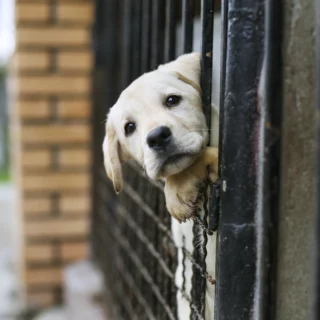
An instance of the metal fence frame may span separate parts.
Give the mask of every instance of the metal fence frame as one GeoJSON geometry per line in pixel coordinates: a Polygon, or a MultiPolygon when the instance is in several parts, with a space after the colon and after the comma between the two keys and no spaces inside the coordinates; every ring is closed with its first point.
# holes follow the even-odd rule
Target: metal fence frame
{"type": "Polygon", "coordinates": [[[276,238],[280,175],[280,138],[281,110],[281,43],[282,18],[280,1],[266,0],[268,1],[247,1],[245,7],[242,2],[224,1],[224,46],[220,114],[221,112],[220,137],[220,161],[222,186],[220,208],[220,218],[218,231],[216,309],[216,319],[249,319],[252,314],[258,319],[272,319],[274,310],[275,294],[274,282],[275,278],[276,238]]]}
{"type": "MultiPolygon", "coordinates": [[[[281,93],[281,37],[276,41],[272,40],[276,31],[281,27],[281,1],[273,0],[246,1],[224,0],[222,9],[223,23],[221,75],[219,182],[210,186],[209,211],[205,210],[204,217],[196,217],[194,224],[194,235],[201,234],[203,238],[202,246],[196,246],[193,253],[183,252],[193,263],[193,281],[190,305],[192,319],[204,319],[206,285],[209,279],[206,270],[206,245],[208,238],[218,229],[215,320],[248,320],[253,314],[260,319],[271,319],[273,315],[274,287],[275,276],[274,265],[276,253],[276,237],[272,231],[276,230],[279,192],[280,154],[281,93]]],[[[136,165],[127,165],[124,174],[126,179],[124,195],[115,198],[111,184],[106,181],[102,160],[101,147],[104,134],[104,121],[109,107],[113,105],[122,89],[142,73],[153,69],[159,64],[172,60],[176,54],[176,34],[177,18],[181,15],[184,53],[192,51],[193,18],[196,1],[127,0],[119,1],[96,0],[96,18],[94,32],[95,67],[93,79],[93,188],[92,246],[93,258],[105,274],[108,305],[113,305],[111,312],[115,319],[176,319],[176,288],[174,282],[176,248],[172,239],[169,216],[165,209],[161,184],[149,181],[136,165]],[[129,212],[136,214],[134,220],[129,212]],[[120,56],[123,63],[117,63],[120,56]],[[137,243],[137,249],[131,246],[137,243]],[[150,231],[149,224],[154,224],[150,231]]],[[[212,47],[214,2],[210,0],[201,0],[202,29],[201,80],[203,109],[210,128],[211,115],[212,47]]]]}

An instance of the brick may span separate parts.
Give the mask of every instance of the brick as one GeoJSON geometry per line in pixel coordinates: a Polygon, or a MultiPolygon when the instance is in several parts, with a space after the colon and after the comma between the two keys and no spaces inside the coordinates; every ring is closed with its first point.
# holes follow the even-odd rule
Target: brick
{"type": "Polygon", "coordinates": [[[66,166],[71,167],[88,167],[90,163],[90,157],[91,155],[90,150],[86,149],[61,149],[59,153],[59,163],[61,167],[66,166]]]}
{"type": "Polygon", "coordinates": [[[18,100],[15,105],[14,107],[15,111],[17,117],[21,117],[24,120],[38,119],[37,120],[49,118],[51,113],[49,101],[44,99],[40,99],[42,100],[18,100]]]}
{"type": "Polygon", "coordinates": [[[60,70],[73,71],[90,71],[92,67],[92,56],[90,52],[62,52],[58,54],[57,61],[57,65],[60,70]]]}
{"type": "Polygon", "coordinates": [[[89,212],[91,205],[91,199],[88,194],[83,194],[85,195],[69,196],[65,195],[61,196],[60,203],[60,210],[63,212],[89,212]]]}
{"type": "Polygon", "coordinates": [[[70,220],[64,219],[55,218],[38,221],[25,221],[25,233],[27,237],[34,238],[46,238],[81,237],[85,236],[88,232],[88,219],[84,218],[72,219],[70,220]]]}
{"type": "Polygon", "coordinates": [[[67,3],[59,2],[57,8],[57,14],[58,20],[63,21],[78,22],[88,24],[90,24],[93,18],[93,8],[92,4],[88,3],[67,3]]]}
{"type": "Polygon", "coordinates": [[[23,126],[21,129],[21,139],[23,143],[46,143],[44,144],[57,143],[61,144],[68,143],[88,143],[90,139],[90,133],[89,126],[84,124],[55,124],[49,125],[33,125],[23,126]]]}
{"type": "Polygon", "coordinates": [[[88,94],[90,91],[90,81],[89,77],[69,76],[49,75],[51,76],[21,76],[18,83],[19,87],[19,94],[35,94],[44,95],[75,94],[88,94]]]}
{"type": "Polygon", "coordinates": [[[75,118],[88,119],[90,115],[90,113],[91,105],[89,100],[82,99],[80,100],[61,100],[58,102],[57,111],[59,117],[63,119],[75,118]]]}
{"type": "Polygon", "coordinates": [[[83,242],[79,243],[62,243],[61,248],[61,259],[65,261],[74,261],[86,258],[87,256],[88,246],[86,242],[83,242]]]}
{"type": "Polygon", "coordinates": [[[54,256],[54,251],[52,245],[48,244],[44,244],[46,245],[28,245],[25,249],[25,257],[27,262],[49,262],[53,260],[54,256]]]}
{"type": "Polygon", "coordinates": [[[24,46],[51,47],[58,47],[65,46],[69,47],[76,46],[88,46],[90,42],[90,34],[89,29],[85,28],[71,28],[59,26],[54,26],[50,27],[40,27],[42,28],[28,27],[20,28],[17,34],[17,46],[24,46]]]}
{"type": "Polygon", "coordinates": [[[22,158],[22,164],[25,169],[48,169],[51,165],[51,154],[49,150],[35,150],[33,151],[26,151],[22,152],[21,156],[22,158]]]}
{"type": "Polygon", "coordinates": [[[44,268],[40,269],[30,269],[26,271],[26,282],[28,286],[44,286],[42,285],[51,286],[60,285],[62,282],[62,270],[59,268],[44,268]]]}
{"type": "Polygon", "coordinates": [[[46,174],[29,176],[25,176],[22,182],[25,191],[43,192],[60,191],[81,190],[89,188],[90,184],[89,174],[84,173],[50,173],[46,174]]]}
{"type": "Polygon", "coordinates": [[[43,2],[33,3],[28,3],[18,2],[16,5],[16,20],[19,22],[44,22],[48,20],[50,16],[50,7],[48,3],[41,1],[43,2]]]}
{"type": "Polygon", "coordinates": [[[25,246],[23,251],[25,260],[23,273],[27,295],[27,301],[36,306],[45,307],[56,304],[62,282],[62,270],[64,263],[87,257],[87,243],[80,239],[86,239],[89,230],[90,194],[90,175],[86,172],[70,173],[70,168],[90,168],[90,152],[86,150],[91,138],[90,126],[86,123],[90,118],[91,104],[89,98],[91,86],[89,74],[92,68],[92,56],[89,49],[91,41],[91,31],[89,25],[92,20],[93,6],[91,1],[49,0],[16,0],[17,48],[14,61],[17,72],[16,83],[18,98],[13,107],[13,122],[16,132],[14,138],[19,146],[17,155],[19,168],[15,171],[19,172],[22,187],[23,235],[25,246]],[[52,163],[52,146],[58,149],[57,158],[61,170],[50,171],[52,163]],[[50,268],[37,267],[31,263],[46,263],[50,268]],[[51,72],[51,62],[56,62],[57,72],[51,72]],[[51,9],[54,9],[56,21],[51,21],[51,9]],[[62,121],[66,119],[82,119],[78,122],[62,121]],[[57,202],[52,201],[52,194],[58,194],[57,202]],[[56,258],[61,258],[61,265],[55,264],[56,258]],[[52,215],[57,208],[59,216],[52,215]],[[55,60],[50,56],[54,49],[55,60]],[[57,103],[51,104],[52,96],[57,103]]]}
{"type": "Polygon", "coordinates": [[[28,198],[24,199],[23,204],[23,209],[26,214],[31,216],[35,216],[44,215],[49,213],[51,209],[51,199],[47,197],[43,196],[42,196],[38,198],[28,198]]]}
{"type": "Polygon", "coordinates": [[[43,71],[49,68],[50,64],[50,57],[49,53],[45,52],[18,52],[15,56],[18,71],[43,71]]]}
{"type": "Polygon", "coordinates": [[[29,305],[44,308],[48,307],[54,304],[55,302],[55,296],[53,291],[41,291],[39,292],[28,292],[27,296],[28,298],[29,305]]]}

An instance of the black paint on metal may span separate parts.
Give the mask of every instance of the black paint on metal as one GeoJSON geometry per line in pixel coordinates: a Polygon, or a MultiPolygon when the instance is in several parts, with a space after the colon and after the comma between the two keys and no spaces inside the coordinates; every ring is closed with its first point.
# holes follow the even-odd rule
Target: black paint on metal
{"type": "Polygon", "coordinates": [[[133,14],[132,24],[131,26],[133,34],[132,35],[132,64],[133,62],[132,69],[132,80],[133,80],[140,76],[141,72],[141,65],[140,67],[141,59],[140,61],[142,42],[143,42],[142,35],[142,0],[134,0],[133,11],[132,16],[133,14]]]}
{"type": "Polygon", "coordinates": [[[177,13],[177,1],[175,0],[167,0],[166,9],[166,21],[165,42],[165,54],[164,61],[167,62],[174,60],[176,56],[176,35],[177,13]]]}
{"type": "Polygon", "coordinates": [[[123,42],[121,46],[123,50],[121,53],[120,58],[122,55],[122,60],[123,68],[124,72],[122,72],[122,87],[125,88],[130,84],[133,79],[133,56],[132,52],[134,44],[133,41],[133,34],[134,28],[132,27],[134,23],[133,19],[134,9],[134,0],[123,0],[123,9],[122,7],[123,13],[123,34],[122,38],[120,38],[123,42]]]}
{"type": "MultiPolygon", "coordinates": [[[[202,37],[201,60],[201,78],[202,100],[203,112],[204,112],[208,128],[211,133],[211,127],[212,99],[212,59],[214,59],[213,54],[213,41],[214,1],[202,0],[201,12],[202,28],[202,37]]],[[[209,213],[209,217],[204,216],[204,221],[209,220],[208,225],[210,235],[217,230],[218,225],[219,213],[218,206],[219,208],[219,199],[216,197],[220,194],[217,192],[219,185],[215,183],[210,185],[209,213]]]]}
{"type": "Polygon", "coordinates": [[[182,34],[183,52],[185,53],[189,53],[193,51],[193,34],[194,28],[193,23],[194,25],[193,17],[194,19],[195,5],[194,0],[182,0],[182,34]]]}
{"type": "Polygon", "coordinates": [[[201,78],[202,100],[202,105],[208,128],[210,129],[211,119],[211,112],[212,78],[212,68],[213,34],[213,26],[214,6],[214,2],[210,0],[202,0],[201,14],[202,28],[202,37],[201,60],[201,78]]]}
{"type": "MultiPolygon", "coordinates": [[[[203,0],[201,4],[202,37],[201,60],[201,76],[200,81],[202,92],[202,105],[208,128],[210,130],[211,120],[212,69],[213,30],[213,22],[214,8],[213,1],[209,0],[203,0]]],[[[210,183],[207,183],[204,189],[204,199],[203,208],[204,214],[202,218],[198,216],[198,219],[194,221],[193,232],[194,238],[193,242],[194,246],[194,251],[193,256],[196,263],[201,265],[202,269],[206,271],[206,264],[208,233],[209,226],[208,221],[212,215],[208,212],[214,208],[208,209],[209,200],[207,194],[208,186],[210,189],[210,183]],[[202,245],[196,245],[202,242],[202,245]]],[[[205,317],[205,297],[207,281],[201,274],[197,268],[193,265],[192,290],[192,297],[194,306],[191,310],[191,319],[200,319],[205,317]]],[[[193,45],[193,18],[189,11],[194,12],[195,7],[193,1],[183,1],[183,19],[184,41],[183,45],[185,52],[189,52],[193,45]]],[[[210,205],[212,202],[212,192],[210,195],[210,205]]]]}
{"type": "Polygon", "coordinates": [[[164,48],[165,24],[164,26],[165,18],[165,0],[153,0],[152,7],[152,33],[151,64],[151,69],[157,69],[158,65],[164,62],[164,48]]]}
{"type": "MultiPolygon", "coordinates": [[[[92,213],[100,211],[99,201],[97,201],[98,188],[99,182],[100,168],[103,164],[101,148],[105,132],[105,128],[104,124],[107,116],[108,105],[110,107],[116,100],[116,87],[120,84],[121,65],[117,71],[117,64],[115,58],[119,53],[119,40],[116,36],[116,23],[115,18],[119,13],[119,6],[112,2],[107,2],[103,0],[97,0],[95,11],[96,18],[93,30],[93,38],[94,62],[95,66],[93,74],[92,92],[93,100],[93,105],[91,117],[92,125],[92,213]],[[108,72],[115,74],[112,82],[108,72]],[[108,42],[112,41],[115,44],[112,46],[107,46],[108,42]]],[[[93,235],[97,223],[95,214],[92,214],[91,229],[93,235]]],[[[95,250],[99,248],[99,244],[95,240],[94,236],[92,239],[92,250],[94,256],[95,250]]]]}
{"type": "Polygon", "coordinates": [[[228,25],[229,1],[223,1],[221,12],[221,21],[222,25],[221,27],[222,31],[221,38],[221,49],[220,82],[219,117],[219,158],[218,177],[221,177],[221,168],[222,148],[222,144],[223,140],[221,137],[223,136],[224,128],[223,123],[224,125],[224,114],[223,110],[224,110],[226,78],[226,73],[227,55],[228,49],[227,51],[228,37],[228,25]]]}
{"type": "Polygon", "coordinates": [[[211,188],[209,202],[209,213],[208,220],[209,218],[208,227],[208,235],[212,236],[214,232],[217,231],[219,222],[220,206],[220,192],[221,186],[220,182],[215,182],[217,183],[211,183],[211,188]]]}
{"type": "Polygon", "coordinates": [[[265,52],[264,63],[260,83],[260,101],[259,108],[261,119],[260,125],[262,135],[261,140],[261,156],[260,161],[262,177],[260,176],[260,185],[262,198],[259,198],[260,204],[257,214],[260,225],[258,231],[258,248],[260,255],[258,266],[259,287],[258,287],[256,300],[256,314],[259,319],[264,320],[275,319],[276,295],[277,237],[280,195],[281,134],[282,112],[282,34],[283,27],[282,22],[282,1],[276,0],[266,0],[265,25],[265,52]]]}
{"type": "Polygon", "coordinates": [[[141,68],[141,74],[142,74],[150,70],[151,66],[151,34],[153,25],[152,16],[152,0],[142,0],[142,29],[141,31],[142,35],[142,39],[141,43],[142,43],[140,62],[141,68]]]}
{"type": "Polygon", "coordinates": [[[225,77],[223,86],[224,94],[220,112],[222,116],[221,153],[221,174],[220,215],[217,246],[217,259],[216,310],[216,320],[247,320],[251,318],[254,308],[254,297],[256,282],[257,260],[256,236],[257,228],[255,217],[256,213],[258,194],[257,180],[258,176],[258,160],[259,152],[258,147],[260,136],[259,128],[258,87],[264,48],[264,0],[259,0],[240,1],[228,0],[228,14],[225,77]]]}

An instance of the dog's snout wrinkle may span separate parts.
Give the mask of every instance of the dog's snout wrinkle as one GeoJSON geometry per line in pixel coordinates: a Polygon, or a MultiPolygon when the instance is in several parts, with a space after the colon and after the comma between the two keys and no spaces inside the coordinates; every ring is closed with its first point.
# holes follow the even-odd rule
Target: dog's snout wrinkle
{"type": "Polygon", "coordinates": [[[147,143],[150,149],[157,150],[162,150],[169,144],[172,137],[172,133],[169,127],[165,126],[159,126],[152,130],[147,136],[147,143]]]}

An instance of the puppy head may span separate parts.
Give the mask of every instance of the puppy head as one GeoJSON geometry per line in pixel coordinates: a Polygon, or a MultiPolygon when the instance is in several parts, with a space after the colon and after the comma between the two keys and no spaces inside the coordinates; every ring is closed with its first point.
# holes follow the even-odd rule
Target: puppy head
{"type": "Polygon", "coordinates": [[[173,62],[160,66],[157,70],[145,74],[133,82],[127,89],[123,91],[115,105],[111,108],[106,125],[106,134],[103,145],[105,164],[108,176],[113,182],[116,192],[120,191],[122,187],[121,163],[130,159],[134,159],[144,167],[149,177],[153,179],[163,178],[181,172],[193,163],[206,145],[208,140],[208,132],[204,115],[202,111],[200,81],[200,55],[196,53],[183,55],[173,62]]]}

